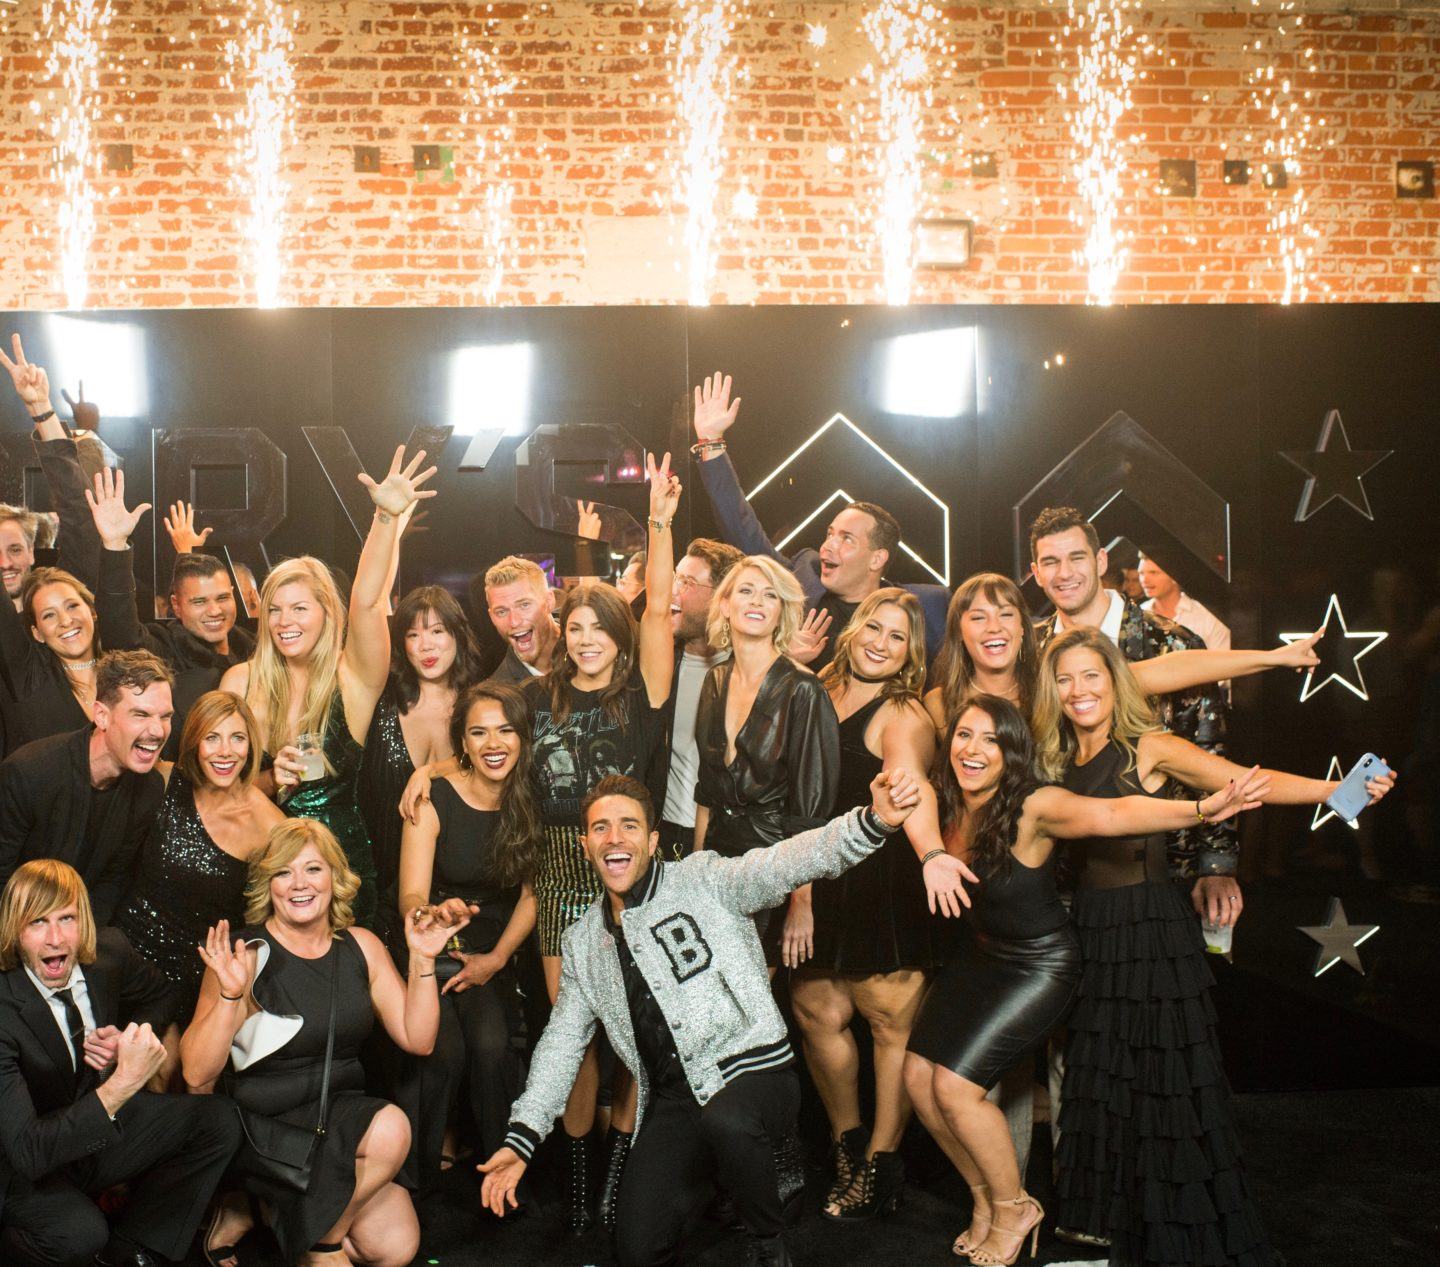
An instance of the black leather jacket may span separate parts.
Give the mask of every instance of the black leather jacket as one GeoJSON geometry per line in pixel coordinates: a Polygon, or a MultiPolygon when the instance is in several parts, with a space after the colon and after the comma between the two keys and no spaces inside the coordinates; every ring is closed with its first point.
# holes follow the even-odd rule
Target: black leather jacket
{"type": "Polygon", "coordinates": [[[695,801],[711,810],[705,846],[733,857],[759,846],[768,846],[825,822],[832,812],[837,789],[839,765],[838,721],[833,706],[816,676],[781,655],[769,669],[737,738],[735,759],[726,765],[725,701],[734,664],[732,659],[711,668],[703,685],[697,710],[696,733],[700,767],[695,801]]]}

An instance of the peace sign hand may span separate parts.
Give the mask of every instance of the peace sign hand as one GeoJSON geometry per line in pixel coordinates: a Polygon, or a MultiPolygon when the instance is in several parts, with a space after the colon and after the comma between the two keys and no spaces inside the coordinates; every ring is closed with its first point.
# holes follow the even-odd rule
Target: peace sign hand
{"type": "Polygon", "coordinates": [[[246,994],[250,983],[250,971],[246,946],[244,940],[236,939],[232,949],[229,939],[229,921],[223,920],[207,930],[205,946],[197,948],[204,963],[215,974],[221,994],[233,998],[246,994]]]}
{"type": "Polygon", "coordinates": [[[104,549],[124,550],[140,519],[151,507],[149,503],[142,503],[133,510],[126,510],[124,502],[124,471],[105,467],[94,475],[93,490],[86,488],[84,494],[104,549]]]}
{"type": "Polygon", "coordinates": [[[431,466],[418,474],[416,473],[426,456],[425,450],[418,450],[408,464],[404,464],[404,445],[397,447],[385,479],[379,483],[366,473],[359,473],[358,480],[369,489],[370,496],[380,513],[398,517],[419,500],[435,497],[437,490],[420,490],[419,486],[436,473],[437,467],[431,466]]]}
{"type": "Polygon", "coordinates": [[[44,411],[49,408],[50,392],[46,372],[41,366],[30,363],[26,360],[20,335],[14,332],[12,339],[13,360],[0,350],[0,363],[9,373],[16,391],[31,414],[44,411]]]}
{"type": "Polygon", "coordinates": [[[646,476],[650,483],[650,517],[669,524],[677,509],[682,487],[678,476],[671,473],[670,468],[671,455],[667,452],[657,465],[653,454],[646,452],[646,476]]]}

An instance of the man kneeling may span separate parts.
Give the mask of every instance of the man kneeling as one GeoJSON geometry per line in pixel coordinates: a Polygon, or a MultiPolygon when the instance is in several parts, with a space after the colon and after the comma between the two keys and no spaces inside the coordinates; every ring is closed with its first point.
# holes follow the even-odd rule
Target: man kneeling
{"type": "Polygon", "coordinates": [[[753,913],[780,905],[795,888],[857,865],[898,829],[919,800],[916,776],[899,770],[880,774],[872,784],[873,803],[817,829],[734,859],[703,850],[675,863],[653,858],[660,837],[646,787],[627,776],[608,776],[593,788],[582,806],[586,849],[606,891],[565,934],[559,997],[535,1052],[526,1089],[514,1106],[507,1141],[484,1166],[483,1202],[502,1216],[536,1148],[559,1116],[598,1020],[639,1087],[635,1137],[619,1195],[615,1239],[621,1267],[673,1262],[686,1221],[704,1199],[712,1176],[730,1192],[749,1235],[752,1263],[788,1264],[772,1144],[794,1128],[800,1094],[785,1024],[774,1002],[753,913]]]}
{"type": "Polygon", "coordinates": [[[17,868],[0,896],[0,1259],[9,1264],[143,1266],[185,1256],[210,1197],[239,1142],[239,1120],[231,1102],[213,1097],[158,1094],[144,1088],[167,1068],[167,1050],[158,1036],[176,1020],[178,998],[157,968],[140,958],[117,929],[96,929],[85,884],[72,866],[52,859],[36,859],[17,868]],[[123,1181],[130,1184],[128,1203],[112,1232],[92,1196],[123,1181]]]}

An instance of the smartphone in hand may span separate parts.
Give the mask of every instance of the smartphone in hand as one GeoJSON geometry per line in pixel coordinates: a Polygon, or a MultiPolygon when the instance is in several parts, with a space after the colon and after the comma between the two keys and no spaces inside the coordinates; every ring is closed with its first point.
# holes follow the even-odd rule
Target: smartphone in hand
{"type": "Polygon", "coordinates": [[[1353,822],[1369,803],[1370,797],[1365,784],[1370,780],[1392,772],[1386,763],[1372,753],[1367,753],[1360,758],[1325,802],[1328,808],[1340,817],[1353,822]]]}

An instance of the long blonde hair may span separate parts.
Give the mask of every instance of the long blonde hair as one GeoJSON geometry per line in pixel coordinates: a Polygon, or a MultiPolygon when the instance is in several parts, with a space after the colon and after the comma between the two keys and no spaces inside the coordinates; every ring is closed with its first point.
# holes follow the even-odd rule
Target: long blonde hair
{"type": "Polygon", "coordinates": [[[750,555],[741,559],[729,570],[712,596],[707,617],[707,643],[717,651],[729,650],[732,644],[731,626],[725,607],[738,584],[741,573],[748,567],[760,572],[769,586],[774,589],[781,599],[781,608],[772,637],[773,647],[782,655],[786,654],[804,616],[804,592],[799,582],[788,568],[768,556],[750,555]]]}
{"type": "MultiPolygon", "coordinates": [[[[298,721],[297,733],[324,733],[339,680],[339,666],[344,644],[346,612],[329,567],[313,556],[303,556],[282,562],[268,574],[260,591],[260,622],[265,622],[277,591],[285,585],[298,582],[307,586],[327,617],[310,657],[309,675],[298,721]]],[[[291,699],[291,686],[287,663],[276,647],[268,629],[262,628],[251,660],[247,701],[265,716],[265,747],[272,755],[295,738],[287,724],[291,699]]]]}
{"type": "Polygon", "coordinates": [[[1056,680],[1059,659],[1076,648],[1092,650],[1101,658],[1112,682],[1114,702],[1109,735],[1128,757],[1127,769],[1134,769],[1138,742],[1143,735],[1161,730],[1151,704],[1135,680],[1124,657],[1115,643],[1098,629],[1076,628],[1052,640],[1045,649],[1037,678],[1032,720],[1039,765],[1046,778],[1060,780],[1071,764],[1078,744],[1073,727],[1063,712],[1056,680]]]}
{"type": "Polygon", "coordinates": [[[919,600],[911,593],[898,587],[886,587],[873,592],[863,600],[836,641],[832,660],[820,672],[819,679],[833,697],[842,696],[854,674],[850,653],[850,647],[858,633],[880,607],[888,604],[899,608],[906,618],[908,643],[905,660],[899,671],[884,682],[880,693],[882,698],[892,701],[917,700],[926,677],[924,617],[919,600]]]}
{"type": "Polygon", "coordinates": [[[347,858],[334,833],[320,821],[304,818],[293,818],[274,826],[270,831],[265,844],[249,858],[245,891],[247,924],[259,927],[275,913],[270,883],[279,872],[290,865],[307,846],[313,844],[331,871],[332,891],[328,919],[331,932],[337,934],[354,924],[353,904],[361,886],[360,878],[350,867],[347,858]]]}

